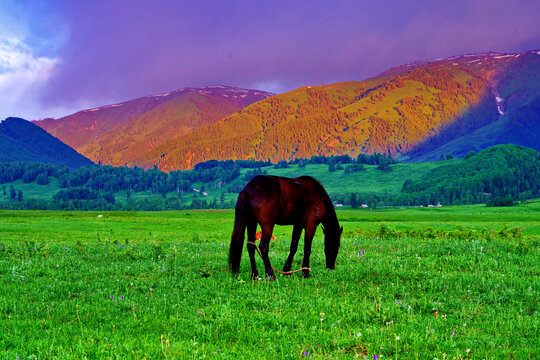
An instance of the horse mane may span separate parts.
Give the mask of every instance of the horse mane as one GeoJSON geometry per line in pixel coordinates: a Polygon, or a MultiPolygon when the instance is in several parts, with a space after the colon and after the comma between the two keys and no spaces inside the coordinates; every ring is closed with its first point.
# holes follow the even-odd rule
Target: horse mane
{"type": "Polygon", "coordinates": [[[338,226],[337,217],[334,206],[330,197],[321,182],[315,178],[307,175],[299,177],[299,179],[308,179],[313,182],[322,196],[326,210],[325,218],[323,220],[323,225],[330,228],[334,229],[334,226],[337,230],[338,226]]]}

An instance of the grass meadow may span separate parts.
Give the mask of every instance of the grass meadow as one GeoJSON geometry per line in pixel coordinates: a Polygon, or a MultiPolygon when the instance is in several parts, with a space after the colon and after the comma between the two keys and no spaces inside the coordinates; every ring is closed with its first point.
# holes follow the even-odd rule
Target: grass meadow
{"type": "MultiPolygon", "coordinates": [[[[311,259],[312,277],[306,280],[297,274],[272,281],[251,281],[248,257],[244,250],[240,276],[233,278],[226,268],[234,211],[104,212],[0,211],[0,357],[10,359],[157,359],[453,359],[536,359],[540,357],[539,323],[540,257],[540,200],[507,208],[488,208],[484,206],[364,210],[338,210],[338,217],[345,229],[335,272],[325,270],[321,229],[317,231],[311,259]]],[[[276,227],[270,258],[275,268],[282,268],[287,255],[292,227],[276,227]]],[[[301,245],[293,266],[299,269],[303,251],[301,245]]],[[[262,261],[258,259],[259,272],[263,272],[262,261]]]]}

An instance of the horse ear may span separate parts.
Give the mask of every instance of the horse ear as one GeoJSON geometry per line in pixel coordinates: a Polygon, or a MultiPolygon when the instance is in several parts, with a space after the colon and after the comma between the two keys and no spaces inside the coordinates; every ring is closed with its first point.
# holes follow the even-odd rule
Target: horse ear
{"type": "Polygon", "coordinates": [[[326,236],[326,231],[324,227],[325,226],[321,226],[323,232],[326,236]]]}

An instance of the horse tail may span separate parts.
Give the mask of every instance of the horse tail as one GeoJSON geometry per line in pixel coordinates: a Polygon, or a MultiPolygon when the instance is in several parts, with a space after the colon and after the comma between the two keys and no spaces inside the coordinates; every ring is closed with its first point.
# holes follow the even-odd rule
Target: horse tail
{"type": "Polygon", "coordinates": [[[235,209],[235,220],[231,240],[229,252],[229,261],[228,259],[229,268],[233,274],[237,274],[239,271],[241,258],[245,235],[246,224],[245,203],[244,193],[242,191],[238,198],[235,209]]]}

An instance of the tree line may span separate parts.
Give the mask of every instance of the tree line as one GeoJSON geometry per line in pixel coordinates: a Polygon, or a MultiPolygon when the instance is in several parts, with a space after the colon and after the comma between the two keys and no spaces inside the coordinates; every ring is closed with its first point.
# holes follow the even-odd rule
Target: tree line
{"type": "MultiPolygon", "coordinates": [[[[3,191],[0,200],[0,208],[23,209],[108,210],[153,210],[207,208],[234,208],[234,202],[227,193],[238,193],[255,175],[267,174],[271,161],[239,160],[210,160],[196,165],[193,170],[164,172],[155,168],[148,170],[138,168],[103,166],[82,167],[74,170],[64,166],[19,162],[0,162],[0,183],[3,191]],[[53,181],[57,182],[59,189],[50,199],[27,197],[21,189],[14,186],[15,181],[45,185],[53,181]],[[207,189],[220,194],[213,197],[203,195],[207,189]],[[122,201],[117,200],[118,192],[122,192],[122,201]],[[190,200],[188,193],[194,195],[190,200]]],[[[334,202],[355,207],[365,204],[372,208],[384,206],[415,206],[441,203],[446,205],[459,204],[488,203],[493,206],[507,205],[510,201],[522,201],[540,196],[539,182],[540,174],[540,154],[534,150],[514,145],[499,145],[477,153],[470,153],[460,162],[437,167],[418,180],[405,180],[400,193],[364,193],[354,192],[341,194],[329,193],[334,202]]],[[[294,165],[301,167],[311,164],[327,164],[330,171],[342,170],[347,174],[364,170],[364,165],[376,165],[380,171],[391,171],[391,165],[397,162],[386,154],[360,155],[355,160],[348,155],[327,157],[317,156],[296,159],[289,162],[281,161],[274,165],[277,169],[294,165]]]]}

